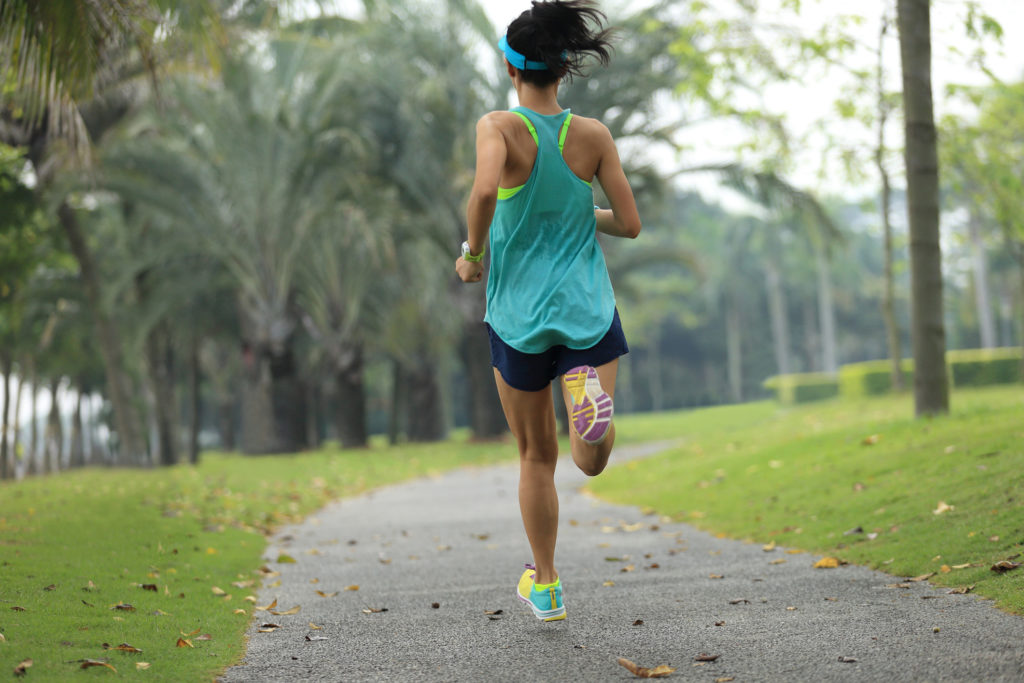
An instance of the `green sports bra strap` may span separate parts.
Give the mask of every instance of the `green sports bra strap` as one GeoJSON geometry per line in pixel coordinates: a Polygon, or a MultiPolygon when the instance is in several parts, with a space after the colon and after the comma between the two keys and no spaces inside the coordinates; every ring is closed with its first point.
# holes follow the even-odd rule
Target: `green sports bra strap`
{"type": "Polygon", "coordinates": [[[566,136],[568,131],[570,122],[572,118],[572,113],[569,113],[566,117],[561,129],[559,137],[558,143],[560,154],[562,153],[566,136]]]}
{"type": "Polygon", "coordinates": [[[513,113],[517,114],[526,124],[532,137],[537,145],[539,146],[539,140],[538,135],[535,128],[533,124],[526,115],[519,111],[514,111],[513,113]]]}

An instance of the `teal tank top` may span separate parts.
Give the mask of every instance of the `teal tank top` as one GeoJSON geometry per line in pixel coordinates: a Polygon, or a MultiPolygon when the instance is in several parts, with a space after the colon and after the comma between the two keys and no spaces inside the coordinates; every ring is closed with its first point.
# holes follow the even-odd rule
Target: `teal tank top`
{"type": "Polygon", "coordinates": [[[524,353],[541,353],[558,344],[581,350],[595,345],[610,330],[616,305],[604,257],[597,239],[592,186],[574,174],[561,155],[572,114],[568,109],[557,115],[542,115],[520,106],[511,110],[524,119],[538,147],[536,160],[527,182],[518,188],[501,189],[490,229],[491,263],[488,277],[485,321],[506,344],[524,353]]]}

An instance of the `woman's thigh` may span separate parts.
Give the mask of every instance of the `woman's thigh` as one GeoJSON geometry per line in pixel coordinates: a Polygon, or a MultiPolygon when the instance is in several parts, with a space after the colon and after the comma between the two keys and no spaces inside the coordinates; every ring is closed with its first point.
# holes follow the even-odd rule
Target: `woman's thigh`
{"type": "Polygon", "coordinates": [[[503,378],[500,372],[495,367],[494,374],[500,400],[511,431],[516,439],[519,447],[520,456],[554,462],[558,455],[557,430],[550,386],[538,391],[523,391],[510,386],[503,378]]]}

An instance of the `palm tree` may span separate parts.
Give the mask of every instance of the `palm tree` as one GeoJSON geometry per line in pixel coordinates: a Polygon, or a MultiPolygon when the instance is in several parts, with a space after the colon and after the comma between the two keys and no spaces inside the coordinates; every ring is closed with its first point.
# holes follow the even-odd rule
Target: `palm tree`
{"type": "Polygon", "coordinates": [[[354,176],[345,162],[359,143],[347,131],[318,127],[326,118],[315,81],[304,76],[310,52],[291,43],[272,44],[274,65],[270,70],[242,60],[225,63],[223,90],[208,87],[194,79],[180,80],[167,89],[174,94],[174,105],[142,139],[114,146],[105,157],[104,184],[172,221],[180,237],[225,269],[237,289],[246,390],[243,395],[243,449],[249,452],[293,451],[305,444],[304,395],[294,345],[300,318],[295,296],[309,241],[334,213],[341,198],[352,195],[354,176]]]}

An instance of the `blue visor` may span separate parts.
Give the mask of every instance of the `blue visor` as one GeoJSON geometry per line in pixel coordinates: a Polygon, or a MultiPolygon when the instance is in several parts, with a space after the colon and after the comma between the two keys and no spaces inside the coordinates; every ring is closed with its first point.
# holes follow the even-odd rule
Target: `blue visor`
{"type": "Polygon", "coordinates": [[[525,56],[510,47],[505,36],[501,37],[498,46],[504,53],[509,63],[521,70],[548,70],[548,66],[543,62],[527,60],[525,56]]]}

